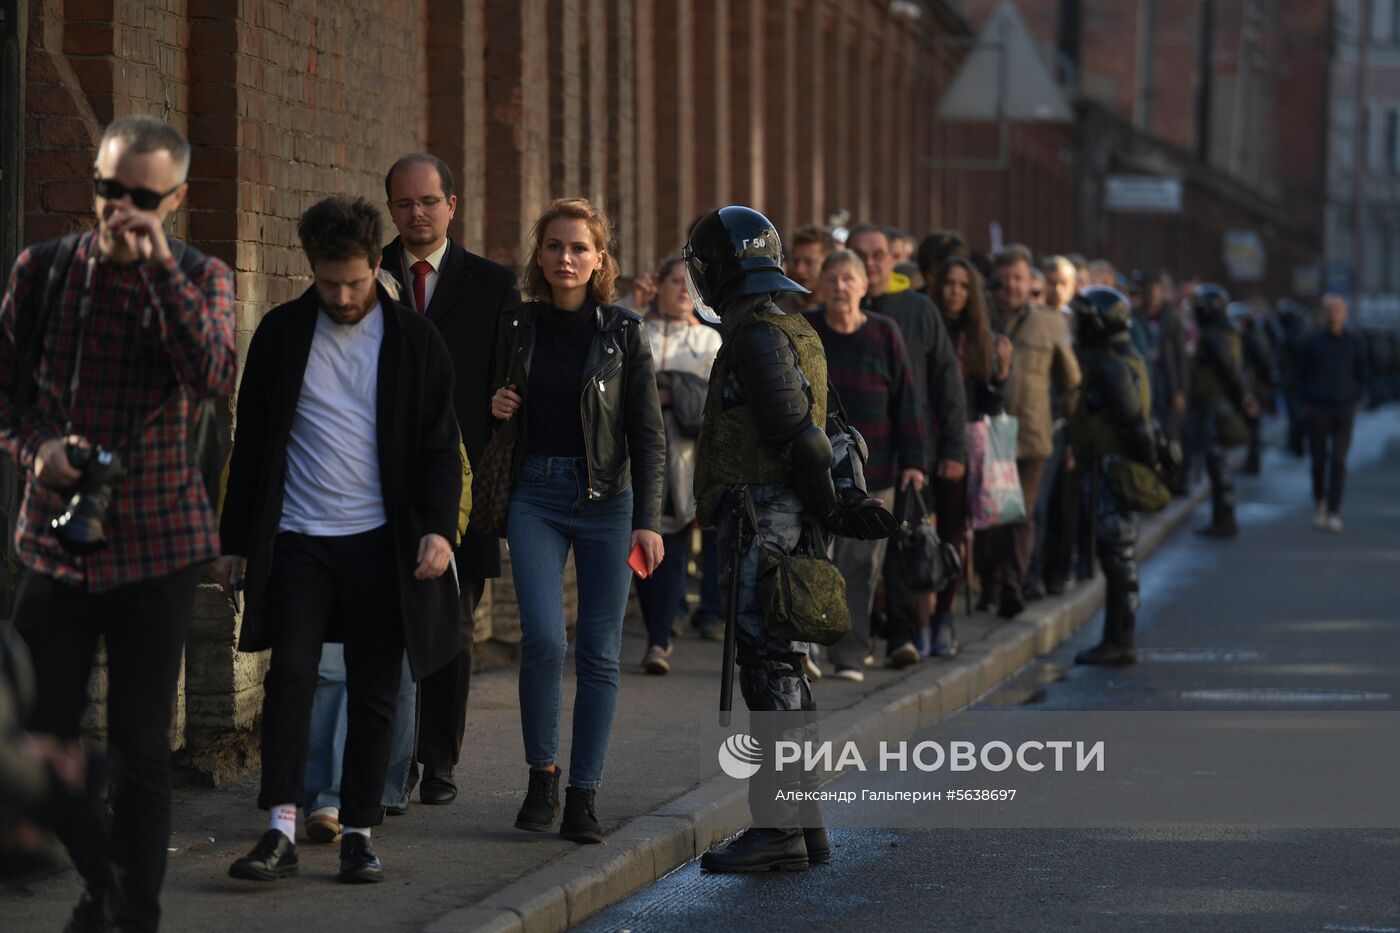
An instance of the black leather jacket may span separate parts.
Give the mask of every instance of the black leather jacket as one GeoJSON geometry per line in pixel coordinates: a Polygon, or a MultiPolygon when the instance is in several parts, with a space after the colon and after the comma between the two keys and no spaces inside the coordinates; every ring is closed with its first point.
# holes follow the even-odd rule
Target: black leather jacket
{"type": "MultiPolygon", "coordinates": [[[[585,362],[585,382],[580,388],[580,402],[589,476],[588,496],[604,500],[633,487],[633,528],[659,531],[665,463],[665,432],[650,350],[639,315],[615,305],[598,305],[595,310],[599,326],[585,362]]],[[[514,474],[518,478],[527,450],[524,409],[528,403],[529,368],[533,351],[539,303],[526,301],[507,306],[499,324],[493,392],[513,382],[524,402],[516,414],[517,428],[513,460],[514,474]]]]}

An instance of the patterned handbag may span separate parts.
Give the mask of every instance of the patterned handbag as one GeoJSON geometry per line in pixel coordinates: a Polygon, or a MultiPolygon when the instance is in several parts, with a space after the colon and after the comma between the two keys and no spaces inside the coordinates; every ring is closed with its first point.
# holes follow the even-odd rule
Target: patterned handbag
{"type": "Polygon", "coordinates": [[[513,482],[514,451],[516,435],[515,419],[501,424],[488,442],[479,461],[473,468],[470,527],[480,532],[502,538],[506,536],[508,511],[513,482]]]}

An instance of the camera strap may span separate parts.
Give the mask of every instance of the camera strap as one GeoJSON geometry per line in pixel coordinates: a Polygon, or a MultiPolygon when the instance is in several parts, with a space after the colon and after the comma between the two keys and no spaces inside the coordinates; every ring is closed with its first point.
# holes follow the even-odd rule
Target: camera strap
{"type": "MultiPolygon", "coordinates": [[[[72,420],[81,383],[86,326],[92,311],[93,297],[93,285],[98,259],[94,253],[86,258],[79,304],[74,367],[69,382],[65,407],[67,416],[64,428],[64,437],[74,434],[72,420]]],[[[122,393],[122,420],[126,426],[123,436],[115,445],[117,450],[123,450],[131,446],[140,426],[140,420],[132,412],[130,393],[122,393]]],[[[151,312],[148,305],[143,311],[140,327],[142,334],[150,324],[151,312]]],[[[139,334],[136,340],[138,364],[143,354],[143,341],[139,334]]]]}

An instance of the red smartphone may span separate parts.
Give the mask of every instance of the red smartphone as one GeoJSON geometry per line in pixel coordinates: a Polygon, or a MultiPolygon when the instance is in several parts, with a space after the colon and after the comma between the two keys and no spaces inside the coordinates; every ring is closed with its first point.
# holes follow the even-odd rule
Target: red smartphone
{"type": "Polygon", "coordinates": [[[640,543],[637,543],[633,548],[628,558],[628,565],[640,579],[646,579],[650,576],[647,566],[646,556],[640,543]]]}

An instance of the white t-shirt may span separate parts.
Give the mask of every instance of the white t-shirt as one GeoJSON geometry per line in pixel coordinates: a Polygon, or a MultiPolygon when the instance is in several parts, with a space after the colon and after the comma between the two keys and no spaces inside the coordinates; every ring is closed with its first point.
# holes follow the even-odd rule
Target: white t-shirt
{"type": "Polygon", "coordinates": [[[380,474],[377,429],[377,393],[378,361],[384,333],[383,310],[378,304],[357,325],[340,325],[323,311],[319,313],[289,442],[282,517],[279,530],[319,536],[345,536],[372,530],[386,523],[380,474]]]}

